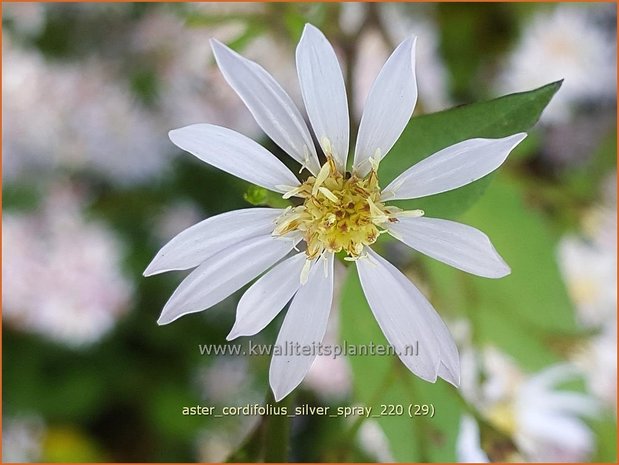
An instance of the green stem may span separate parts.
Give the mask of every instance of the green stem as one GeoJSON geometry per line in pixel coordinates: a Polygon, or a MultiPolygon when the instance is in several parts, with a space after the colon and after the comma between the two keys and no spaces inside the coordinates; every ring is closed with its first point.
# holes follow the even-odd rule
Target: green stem
{"type": "MultiPolygon", "coordinates": [[[[266,418],[266,423],[264,437],[264,460],[268,463],[277,463],[288,462],[290,435],[290,427],[291,419],[286,415],[273,415],[266,418]]],[[[279,402],[275,402],[270,392],[266,404],[271,404],[275,407],[281,409],[285,406],[289,413],[293,403],[293,394],[289,394],[286,398],[279,402]]]]}

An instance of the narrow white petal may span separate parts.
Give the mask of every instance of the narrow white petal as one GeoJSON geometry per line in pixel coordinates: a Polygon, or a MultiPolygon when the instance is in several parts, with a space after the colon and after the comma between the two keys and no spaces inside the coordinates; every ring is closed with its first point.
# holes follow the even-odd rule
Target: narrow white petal
{"type": "Polygon", "coordinates": [[[276,192],[285,193],[286,189],[281,186],[296,186],[300,184],[297,178],[285,165],[266,149],[254,141],[239,133],[229,129],[209,124],[196,124],[170,131],[169,136],[172,142],[180,148],[191,153],[203,161],[213,166],[254,184],[276,192]]]}
{"type": "Polygon", "coordinates": [[[184,230],[172,239],[160,250],[144,272],[144,277],[168,271],[189,269],[199,265],[208,258],[220,251],[252,237],[267,235],[272,232],[275,226],[274,221],[283,211],[282,209],[264,208],[251,208],[228,212],[208,218],[184,230]]]}
{"type": "Polygon", "coordinates": [[[327,254],[328,263],[326,276],[321,258],[313,264],[307,283],[301,287],[293,299],[283,323],[276,342],[276,346],[281,348],[283,352],[272,357],[269,374],[270,384],[276,400],[279,401],[288,395],[293,389],[299,385],[309,370],[317,355],[316,348],[323,338],[327,327],[328,318],[333,296],[333,254],[327,254]],[[308,355],[291,352],[293,350],[304,350],[309,351],[308,355]],[[288,353],[284,352],[288,347],[288,353]]]}
{"type": "Polygon", "coordinates": [[[523,433],[528,438],[535,438],[537,444],[543,444],[547,447],[540,448],[529,442],[523,442],[522,446],[523,452],[532,455],[537,458],[536,462],[550,462],[558,456],[550,452],[552,446],[560,450],[585,451],[589,451],[593,448],[594,438],[593,434],[587,423],[576,417],[543,410],[533,410],[529,409],[524,411],[517,411],[517,420],[522,426],[523,433]]]}
{"type": "Polygon", "coordinates": [[[543,397],[543,408],[549,412],[553,411],[561,414],[570,415],[576,415],[586,417],[593,417],[600,413],[601,406],[595,399],[586,394],[576,392],[556,390],[549,393],[538,394],[543,397]]]}
{"type": "Polygon", "coordinates": [[[387,228],[396,237],[409,246],[431,257],[464,271],[477,275],[490,278],[500,278],[509,274],[511,270],[495,249],[487,235],[475,228],[461,223],[440,219],[424,217],[399,217],[398,222],[389,224],[387,228]]]}
{"type": "Polygon", "coordinates": [[[490,462],[486,454],[481,447],[479,426],[474,418],[467,414],[461,417],[460,428],[456,442],[456,459],[461,463],[486,463],[490,462]]]}
{"type": "Polygon", "coordinates": [[[301,272],[306,261],[306,255],[303,251],[279,263],[254,283],[244,294],[238,303],[235,323],[226,340],[231,340],[241,336],[248,336],[256,334],[270,323],[290,300],[297,291],[301,285],[300,278],[301,272]]]}
{"type": "Polygon", "coordinates": [[[526,137],[526,133],[519,133],[500,139],[485,139],[479,138],[466,140],[441,150],[414,165],[399,176],[386,187],[383,192],[383,200],[411,199],[427,196],[455,189],[482,178],[496,169],[504,162],[511,151],[526,137]]]}
{"type": "Polygon", "coordinates": [[[415,49],[416,37],[411,37],[402,42],[395,50],[385,64],[373,84],[366,101],[364,110],[360,124],[354,159],[354,171],[358,174],[364,176],[371,170],[370,158],[379,161],[386,155],[398,139],[412,116],[417,98],[417,90],[415,70],[415,49]]]}
{"type": "Polygon", "coordinates": [[[290,97],[267,71],[256,63],[243,57],[215,39],[211,39],[211,45],[218,65],[225,79],[236,92],[248,108],[259,125],[270,138],[287,153],[300,163],[306,166],[315,175],[320,168],[314,144],[304,119],[290,97]]]}
{"type": "Polygon", "coordinates": [[[369,258],[358,260],[356,264],[362,286],[369,304],[383,332],[405,365],[415,374],[425,380],[434,382],[438,375],[454,385],[459,385],[460,371],[458,353],[454,341],[444,323],[424,296],[398,269],[367,247],[369,258]],[[417,355],[407,352],[407,347],[414,346],[418,340],[419,351],[417,355]]]}
{"type": "Polygon", "coordinates": [[[316,137],[325,154],[331,154],[341,172],[345,171],[349,140],[349,118],[346,91],[342,72],[334,50],[322,32],[310,24],[306,24],[300,41],[296,51],[296,58],[297,70],[305,106],[316,137]]]}
{"type": "Polygon", "coordinates": [[[158,321],[160,325],[167,324],[186,314],[205,310],[215,305],[246,284],[286,255],[294,246],[293,242],[274,238],[269,235],[251,238],[218,253],[208,259],[192,272],[177,288],[166,304],[158,321]]]}
{"type": "Polygon", "coordinates": [[[563,383],[577,379],[582,376],[582,373],[577,366],[567,362],[550,366],[534,375],[527,384],[527,389],[535,389],[541,392],[549,390],[563,383]]]}

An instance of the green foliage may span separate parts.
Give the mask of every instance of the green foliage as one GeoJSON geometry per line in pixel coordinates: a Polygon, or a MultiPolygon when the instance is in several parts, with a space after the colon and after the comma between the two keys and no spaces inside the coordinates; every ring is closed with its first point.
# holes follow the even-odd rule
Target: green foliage
{"type": "MultiPolygon", "coordinates": [[[[464,140],[477,137],[498,138],[529,130],[538,120],[543,110],[562,84],[558,81],[528,92],[512,94],[489,101],[476,103],[413,118],[396,144],[381,163],[379,173],[381,185],[385,186],[398,175],[417,162],[446,147],[464,140]]],[[[422,208],[428,216],[442,216],[447,217],[457,215],[469,208],[483,193],[493,175],[489,175],[460,189],[415,200],[397,202],[398,205],[408,209],[422,208]]]]}

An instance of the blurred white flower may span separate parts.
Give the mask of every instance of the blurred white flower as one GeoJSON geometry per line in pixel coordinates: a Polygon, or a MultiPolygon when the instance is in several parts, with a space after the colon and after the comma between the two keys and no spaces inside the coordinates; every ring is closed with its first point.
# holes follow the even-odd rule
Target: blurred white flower
{"type": "Polygon", "coordinates": [[[38,52],[21,49],[3,35],[3,62],[4,66],[2,95],[3,129],[3,179],[10,179],[20,176],[35,176],[42,173],[82,170],[97,172],[114,183],[127,184],[142,182],[158,175],[169,166],[168,154],[173,150],[164,138],[157,137],[159,127],[150,113],[135,102],[129,91],[118,85],[102,63],[95,61],[72,65],[64,65],[47,62],[38,52]]]}
{"type": "Polygon", "coordinates": [[[42,459],[43,442],[45,433],[45,426],[42,419],[37,416],[31,415],[26,416],[4,417],[2,428],[2,463],[17,463],[40,462],[42,459]]]}
{"type": "MultiPolygon", "coordinates": [[[[135,51],[152,57],[159,82],[159,102],[165,127],[186,125],[197,121],[236,127],[243,133],[251,137],[261,136],[259,127],[233,90],[226,86],[224,78],[218,70],[211,50],[203,44],[214,36],[230,41],[241,35],[247,25],[240,21],[221,21],[216,25],[190,27],[177,16],[169,12],[158,10],[146,16],[138,23],[130,45],[135,51]]],[[[244,47],[244,53],[259,60],[285,84],[296,83],[295,69],[283,58],[288,52],[284,41],[279,41],[269,34],[260,34],[249,41],[244,47]]],[[[192,9],[208,17],[209,13],[214,15],[257,13],[263,10],[263,4],[235,4],[209,3],[192,5],[192,9]]],[[[295,100],[300,102],[300,94],[296,94],[295,100]]]]}
{"type": "Polygon", "coordinates": [[[120,242],[111,231],[98,221],[85,219],[81,210],[82,206],[76,194],[65,188],[59,187],[49,193],[40,210],[32,213],[3,212],[3,263],[3,320],[12,326],[70,346],[81,346],[96,342],[112,328],[120,317],[127,311],[132,292],[132,286],[121,270],[122,251],[120,242]]]}
{"type": "Polygon", "coordinates": [[[381,233],[388,233],[414,249],[466,272],[490,278],[504,277],[511,271],[484,233],[468,225],[424,216],[421,210],[404,211],[386,203],[394,200],[419,198],[462,187],[497,169],[527,134],[521,133],[497,139],[469,139],[445,148],[409,168],[382,190],[378,183],[378,166],[399,138],[413,112],[417,97],[414,58],[415,37],[406,38],[392,53],[373,84],[364,109],[354,153],[352,173],[346,174],[349,145],[349,116],[345,86],[337,56],[325,36],[316,27],[307,24],[296,52],[298,75],[309,120],[327,161],[321,163],[308,126],[289,96],[265,69],[213,39],[212,46],[222,74],[243,100],[262,128],[281,148],[313,175],[302,183],[280,160],[254,141],[234,131],[210,124],[197,124],[170,131],[170,140],[208,164],[268,190],[303,200],[303,204],[285,209],[261,208],[239,210],[212,217],[185,230],[164,246],[143,273],[147,276],[171,270],[196,268],[179,286],[165,306],[157,323],[168,324],[183,316],[212,307],[265,272],[243,295],[237,308],[237,319],[228,339],[258,333],[292,300],[275,344],[282,349],[289,344],[302,348],[302,354],[283,350],[273,354],[269,378],[276,400],[280,400],[301,383],[318,354],[315,348],[324,337],[333,298],[333,268],[336,253],[345,252],[348,260],[354,261],[367,300],[383,332],[406,367],[423,379],[434,383],[439,377],[457,386],[460,376],[457,348],[441,318],[421,292],[399,270],[371,249],[381,233]],[[306,250],[284,259],[303,240],[306,250]],[[416,342],[420,347],[421,358],[409,350],[416,342]]]}
{"type": "MultiPolygon", "coordinates": [[[[555,365],[528,376],[506,355],[491,347],[487,347],[478,357],[462,358],[463,372],[470,371],[484,378],[483,382],[461,387],[464,395],[492,425],[511,437],[526,461],[543,462],[579,462],[589,459],[594,449],[594,435],[583,419],[596,417],[600,413],[598,403],[589,395],[560,388],[561,384],[577,379],[581,374],[575,367],[564,364],[555,365]]],[[[471,440],[475,435],[469,419],[462,419],[459,450],[464,455],[460,460],[465,461],[473,455],[483,453],[471,444],[471,440]]]]}
{"type": "Polygon", "coordinates": [[[574,361],[586,375],[588,389],[607,405],[616,409],[617,389],[617,253],[616,174],[611,174],[602,184],[601,202],[588,210],[583,220],[581,235],[570,234],[561,239],[558,251],[559,264],[567,285],[568,291],[576,307],[579,320],[586,327],[595,328],[601,331],[583,344],[574,354],[574,361]]]}
{"type": "Polygon", "coordinates": [[[595,5],[559,4],[552,10],[538,13],[522,30],[520,41],[508,57],[498,78],[497,85],[499,92],[516,92],[528,90],[548,83],[555,80],[565,79],[560,91],[554,97],[542,115],[542,120],[551,123],[560,123],[569,120],[575,105],[592,101],[612,104],[616,99],[616,34],[608,35],[594,19],[595,5]]]}
{"type": "Polygon", "coordinates": [[[575,305],[580,323],[588,327],[595,327],[608,324],[614,320],[616,316],[617,290],[616,255],[613,251],[601,247],[595,242],[582,237],[571,234],[561,238],[558,250],[559,264],[567,285],[568,292],[575,305]]]}
{"type": "Polygon", "coordinates": [[[389,443],[389,439],[379,424],[373,419],[365,420],[359,429],[357,439],[358,443],[362,450],[377,462],[382,463],[390,463],[395,462],[389,443]]]}

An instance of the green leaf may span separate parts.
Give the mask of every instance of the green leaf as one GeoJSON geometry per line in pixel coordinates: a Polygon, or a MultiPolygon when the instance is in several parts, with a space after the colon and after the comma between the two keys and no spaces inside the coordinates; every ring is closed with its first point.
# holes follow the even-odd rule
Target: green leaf
{"type": "MultiPolygon", "coordinates": [[[[398,175],[414,164],[440,150],[461,141],[475,137],[498,138],[529,130],[538,120],[543,110],[560,87],[562,81],[558,81],[528,92],[516,93],[492,100],[458,107],[440,112],[412,118],[399,140],[381,163],[379,172],[381,185],[385,186],[398,175]]],[[[408,209],[423,208],[428,216],[455,216],[467,210],[484,192],[493,176],[489,175],[475,182],[456,190],[419,199],[398,202],[399,206],[408,209]]]]}

